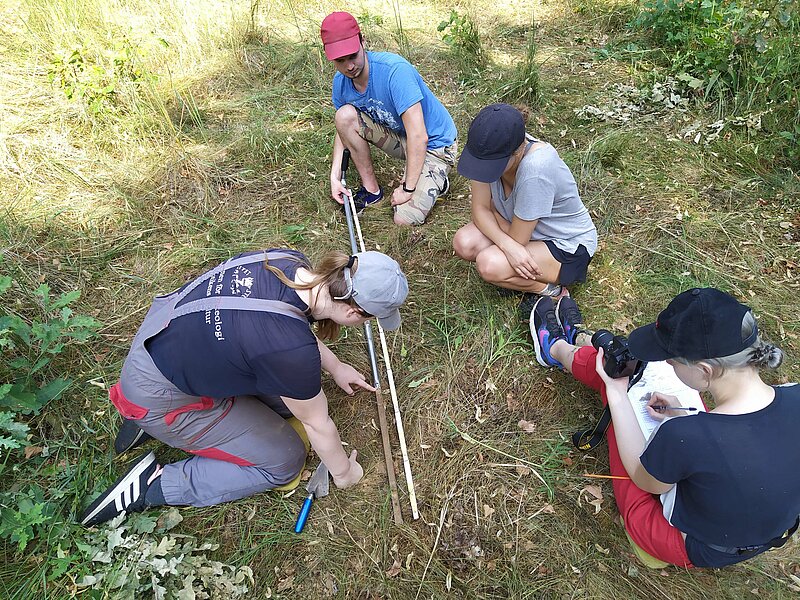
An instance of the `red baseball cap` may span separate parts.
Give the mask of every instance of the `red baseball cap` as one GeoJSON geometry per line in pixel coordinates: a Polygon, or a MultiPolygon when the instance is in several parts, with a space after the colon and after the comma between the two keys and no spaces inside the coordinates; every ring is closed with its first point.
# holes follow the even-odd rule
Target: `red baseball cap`
{"type": "Polygon", "coordinates": [[[360,45],[360,28],[355,18],[347,12],[333,12],[326,17],[321,24],[320,33],[324,46],[325,54],[329,61],[358,52],[360,45]]]}

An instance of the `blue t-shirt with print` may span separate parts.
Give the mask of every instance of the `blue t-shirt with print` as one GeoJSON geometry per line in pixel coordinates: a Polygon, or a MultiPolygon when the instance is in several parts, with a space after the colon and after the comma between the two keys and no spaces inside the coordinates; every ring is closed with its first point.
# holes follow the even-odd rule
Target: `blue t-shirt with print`
{"type": "MultiPolygon", "coordinates": [[[[269,312],[224,309],[189,314],[173,319],[167,327],[144,344],[160,372],[177,387],[187,394],[217,398],[241,395],[282,396],[301,400],[313,398],[321,389],[321,360],[316,338],[307,321],[269,312]]],[[[306,312],[308,307],[295,292],[263,266],[264,251],[239,254],[253,256],[253,263],[225,270],[191,292],[178,306],[194,300],[217,296],[234,296],[284,301],[306,312]]],[[[278,268],[292,281],[298,267],[308,265],[305,256],[296,251],[280,250],[296,257],[271,260],[269,264],[278,268]]]]}
{"type": "Polygon", "coordinates": [[[768,406],[755,412],[735,415],[708,413],[677,417],[663,422],[653,435],[640,459],[647,472],[663,483],[676,483],[674,504],[671,514],[665,514],[671,524],[686,534],[686,548],[689,559],[695,566],[718,568],[744,560],[752,556],[722,553],[707,544],[730,548],[761,545],[781,535],[793,525],[800,511],[800,451],[796,442],[797,424],[800,420],[800,385],[774,387],[776,397],[768,406]]]}
{"type": "Polygon", "coordinates": [[[345,104],[349,104],[370,116],[372,120],[402,135],[406,134],[401,115],[414,104],[421,103],[422,110],[428,137],[427,149],[441,148],[453,144],[457,135],[456,127],[448,111],[429,89],[416,69],[406,59],[393,53],[367,51],[367,56],[369,67],[367,88],[363,94],[355,88],[352,80],[337,72],[333,82],[332,102],[337,110],[345,104]]]}

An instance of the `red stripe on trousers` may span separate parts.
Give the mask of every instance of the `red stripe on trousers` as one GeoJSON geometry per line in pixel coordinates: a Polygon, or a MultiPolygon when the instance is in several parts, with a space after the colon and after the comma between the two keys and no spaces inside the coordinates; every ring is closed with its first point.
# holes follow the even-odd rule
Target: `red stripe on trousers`
{"type": "Polygon", "coordinates": [[[217,448],[206,448],[208,449],[192,450],[188,450],[191,454],[223,461],[235,464],[241,466],[255,466],[255,464],[249,461],[226,452],[217,448]]]}
{"type": "Polygon", "coordinates": [[[178,408],[165,414],[164,419],[165,423],[171,426],[177,417],[181,414],[192,411],[199,411],[211,409],[213,406],[213,399],[209,397],[201,397],[199,402],[185,405],[178,408]]]}
{"type": "Polygon", "coordinates": [[[121,388],[119,381],[109,389],[109,399],[121,415],[125,418],[135,420],[144,418],[149,413],[148,409],[137,405],[128,400],[123,394],[121,388]]]}

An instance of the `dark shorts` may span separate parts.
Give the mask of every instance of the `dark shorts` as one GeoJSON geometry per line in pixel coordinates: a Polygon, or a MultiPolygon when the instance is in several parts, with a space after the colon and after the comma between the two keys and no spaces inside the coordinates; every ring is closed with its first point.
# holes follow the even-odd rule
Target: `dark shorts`
{"type": "Polygon", "coordinates": [[[552,240],[545,240],[544,242],[551,254],[561,265],[559,276],[559,284],[568,286],[574,283],[580,283],[585,282],[587,274],[588,265],[592,258],[589,254],[587,250],[583,245],[579,245],[575,253],[569,253],[559,249],[552,240]]]}

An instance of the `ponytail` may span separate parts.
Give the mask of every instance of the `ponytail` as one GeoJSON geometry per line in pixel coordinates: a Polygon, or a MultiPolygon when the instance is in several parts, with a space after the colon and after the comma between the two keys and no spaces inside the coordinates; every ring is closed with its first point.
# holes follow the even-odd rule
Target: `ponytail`
{"type": "Polygon", "coordinates": [[[769,343],[763,341],[759,338],[751,349],[751,354],[747,363],[758,368],[765,368],[774,369],[780,366],[783,361],[784,355],[781,349],[769,343]]]}
{"type": "MultiPolygon", "coordinates": [[[[297,260],[302,266],[311,270],[314,276],[311,281],[303,283],[297,283],[289,279],[282,270],[268,263],[268,258],[264,259],[264,268],[274,274],[282,283],[295,290],[310,290],[318,286],[319,292],[326,288],[333,302],[335,297],[345,296],[349,290],[344,275],[344,270],[350,262],[350,256],[340,251],[330,251],[312,268],[307,261],[297,260]]],[[[330,319],[321,319],[315,323],[317,336],[323,340],[333,340],[338,337],[341,326],[330,319]]],[[[339,301],[344,302],[361,310],[352,298],[339,301]]],[[[312,310],[317,300],[316,294],[312,294],[310,301],[312,310]]]]}

